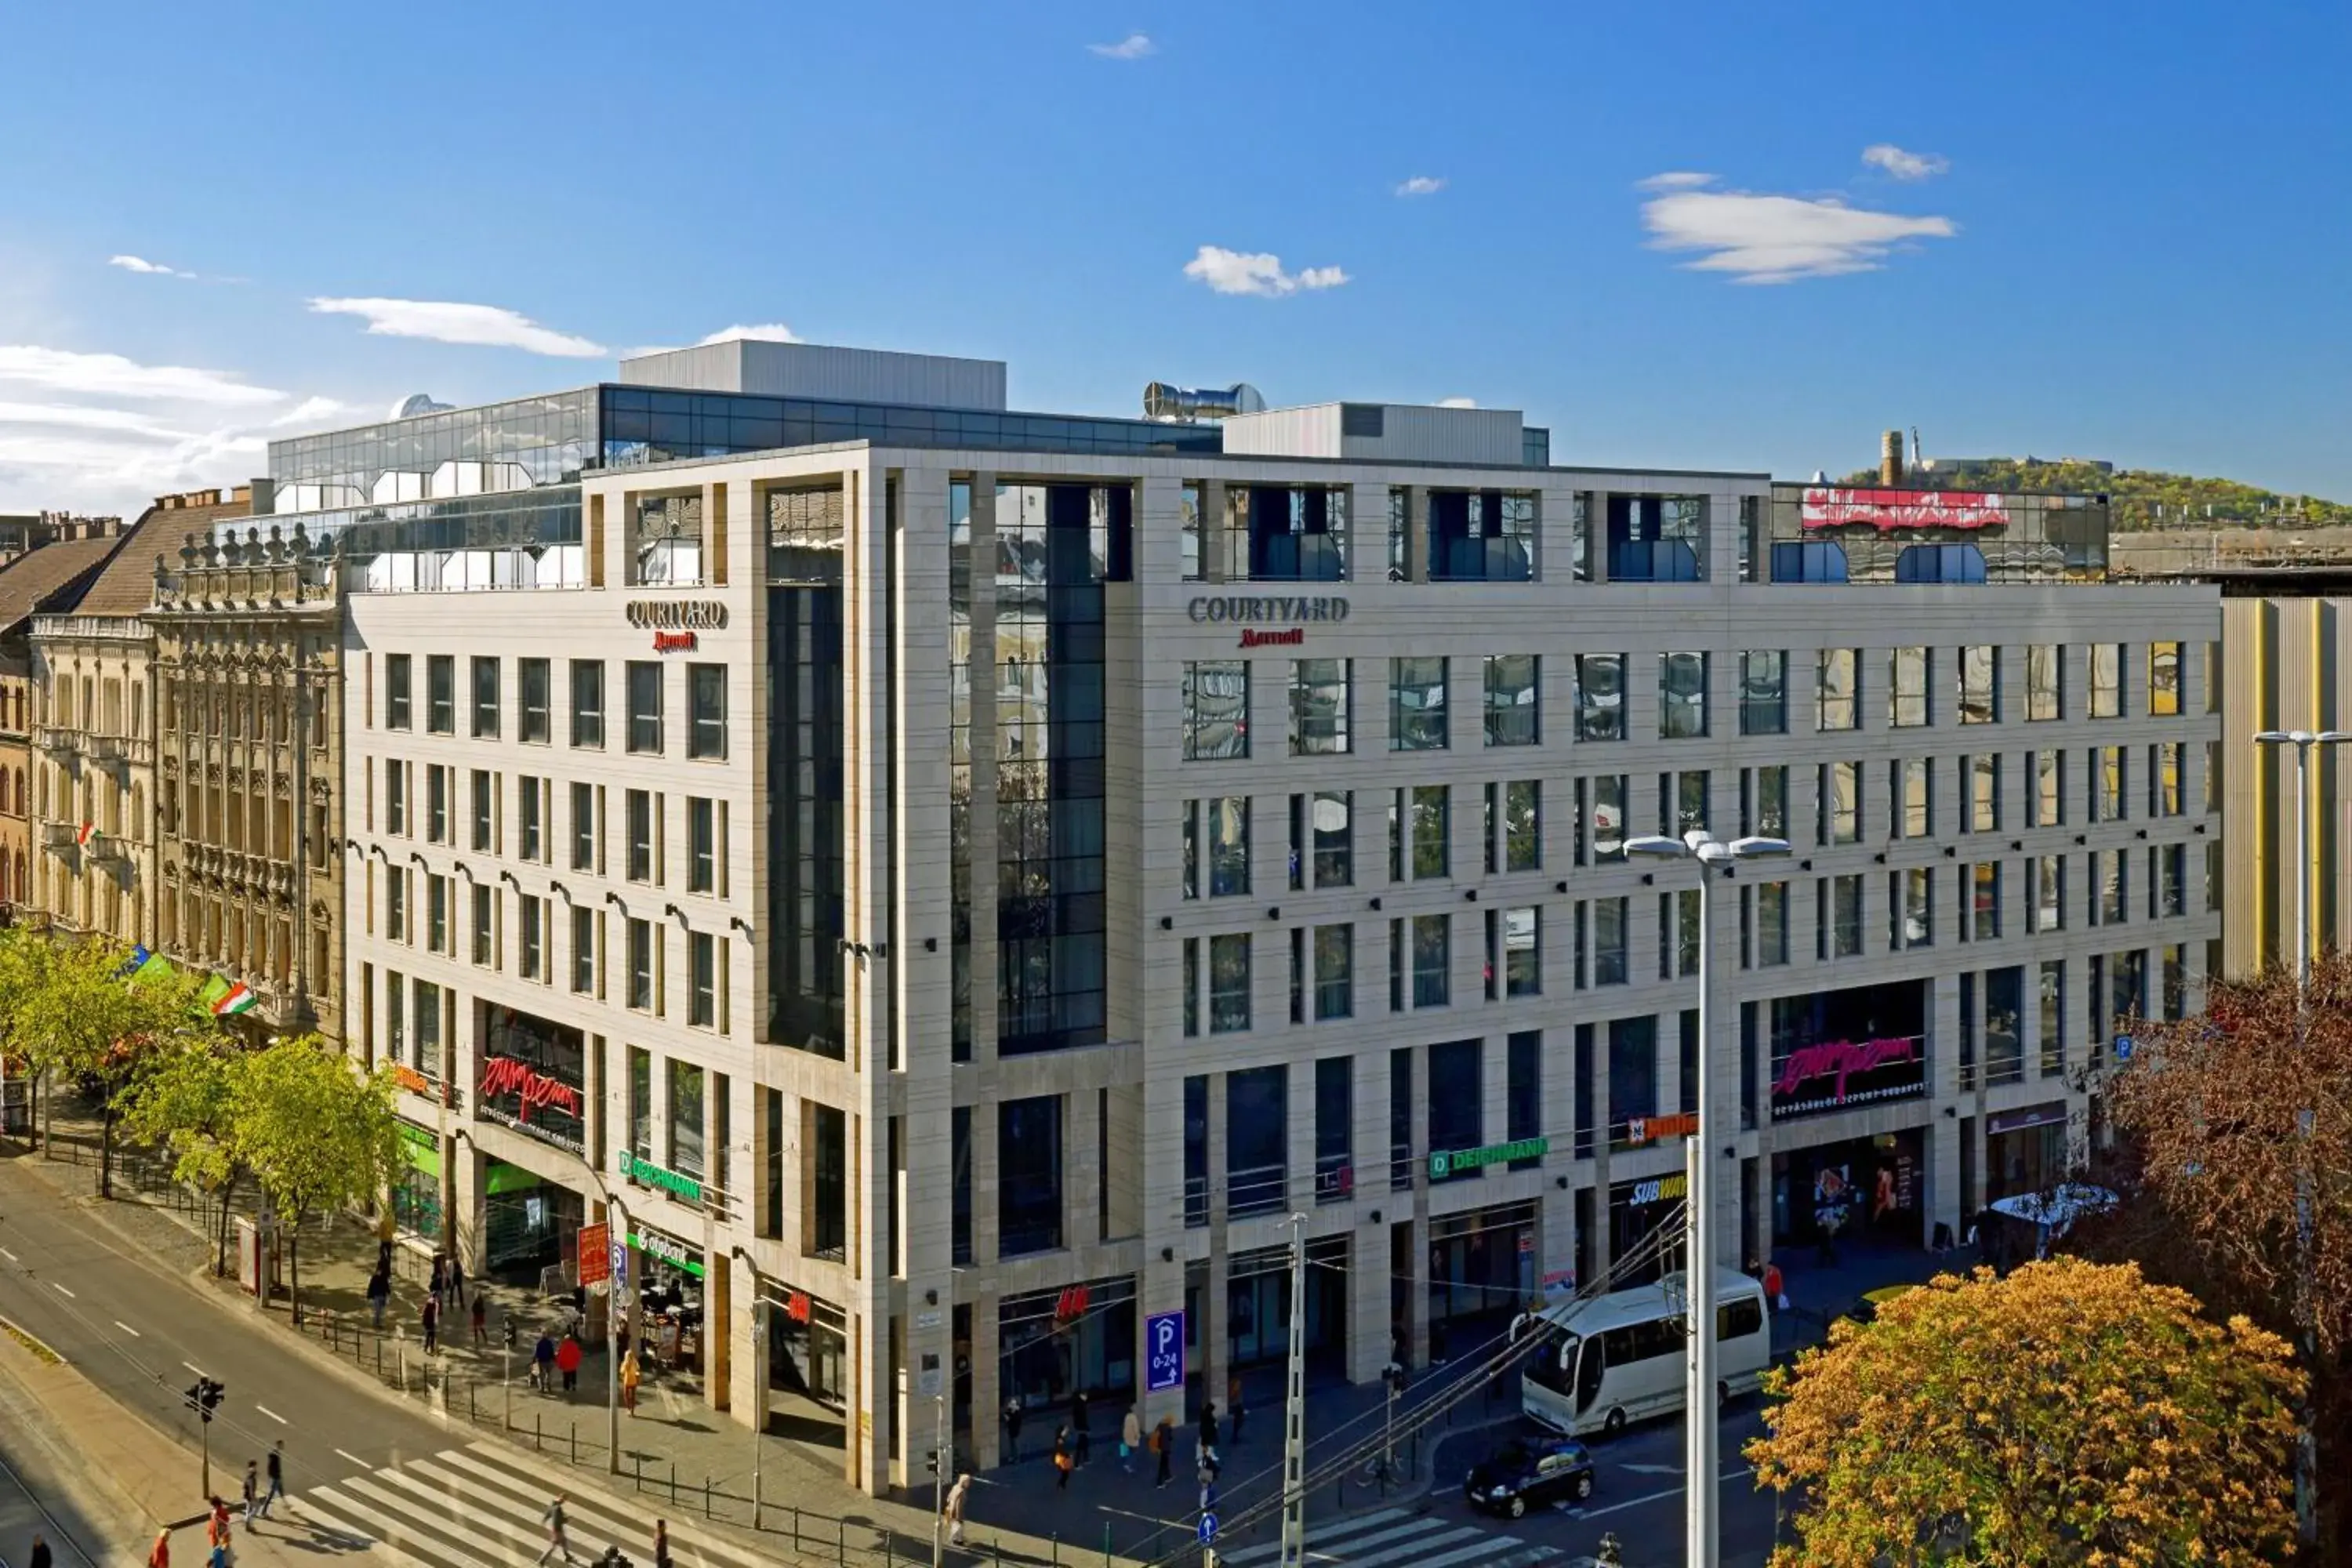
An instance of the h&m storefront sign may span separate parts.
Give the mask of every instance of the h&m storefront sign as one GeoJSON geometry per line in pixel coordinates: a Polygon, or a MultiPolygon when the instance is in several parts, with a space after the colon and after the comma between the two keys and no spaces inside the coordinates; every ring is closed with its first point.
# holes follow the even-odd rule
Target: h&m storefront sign
{"type": "Polygon", "coordinates": [[[1239,647],[1244,648],[1280,646],[1303,646],[1307,625],[1345,621],[1349,612],[1349,602],[1342,596],[1223,595],[1193,597],[1187,605],[1188,617],[1195,623],[1240,624],[1239,647]]]}

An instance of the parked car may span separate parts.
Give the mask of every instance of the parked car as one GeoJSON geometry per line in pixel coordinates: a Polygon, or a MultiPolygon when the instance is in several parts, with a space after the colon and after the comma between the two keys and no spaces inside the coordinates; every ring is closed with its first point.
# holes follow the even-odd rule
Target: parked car
{"type": "Polygon", "coordinates": [[[1859,1323],[1867,1324],[1874,1322],[1881,1307],[1917,1288],[1910,1283],[1880,1288],[1865,1292],[1845,1316],[1859,1323]]]}
{"type": "Polygon", "coordinates": [[[1547,1436],[1507,1441],[1470,1471],[1465,1481],[1465,1496],[1473,1507],[1514,1519],[1522,1518],[1530,1507],[1544,1507],[1561,1500],[1582,1501],[1591,1496],[1595,1487],[1595,1468],[1590,1454],[1582,1443],[1569,1438],[1547,1436]]]}

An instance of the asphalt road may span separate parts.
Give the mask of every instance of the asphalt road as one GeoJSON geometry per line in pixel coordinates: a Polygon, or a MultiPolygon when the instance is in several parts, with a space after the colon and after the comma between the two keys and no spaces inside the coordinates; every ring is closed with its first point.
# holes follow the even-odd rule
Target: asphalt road
{"type": "MultiPolygon", "coordinates": [[[[197,1448],[201,1428],[184,1399],[200,1372],[225,1384],[226,1392],[210,1428],[212,1488],[235,1496],[246,1459],[263,1458],[273,1443],[283,1442],[288,1490],[299,1498],[303,1488],[436,1453],[452,1446],[453,1429],[371,1392],[355,1380],[317,1364],[250,1314],[191,1286],[131,1247],[89,1212],[91,1200],[67,1198],[8,1162],[0,1162],[0,1314],[58,1352],[121,1405],[197,1448]]],[[[204,1493],[198,1458],[192,1456],[186,1482],[190,1516],[201,1511],[204,1493]]]]}

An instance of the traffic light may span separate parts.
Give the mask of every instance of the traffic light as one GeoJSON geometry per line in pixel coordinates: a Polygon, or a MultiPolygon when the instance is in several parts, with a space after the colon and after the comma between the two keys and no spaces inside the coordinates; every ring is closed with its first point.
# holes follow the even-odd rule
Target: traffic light
{"type": "Polygon", "coordinates": [[[186,1407],[199,1415],[201,1421],[206,1424],[211,1422],[225,1393],[225,1384],[216,1380],[200,1376],[196,1384],[185,1392],[184,1400],[186,1407]]]}

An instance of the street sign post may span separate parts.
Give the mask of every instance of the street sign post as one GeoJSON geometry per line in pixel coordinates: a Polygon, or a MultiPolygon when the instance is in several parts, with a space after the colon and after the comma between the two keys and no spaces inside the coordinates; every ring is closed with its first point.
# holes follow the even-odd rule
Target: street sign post
{"type": "Polygon", "coordinates": [[[1219,1521],[1216,1514],[1213,1511],[1202,1511],[1198,1521],[1198,1542],[1204,1546],[1213,1545],[1216,1539],[1219,1521]]]}
{"type": "Polygon", "coordinates": [[[2118,1062],[2129,1062],[2132,1058],[2135,1047],[2133,1037],[2127,1034],[2118,1034],[2114,1038],[2114,1047],[2116,1058],[2118,1062]]]}
{"type": "Polygon", "coordinates": [[[1145,1391],[1152,1393],[1182,1388],[1185,1379],[1185,1313],[1181,1310],[1149,1316],[1146,1321],[1147,1379],[1145,1391]]]}

